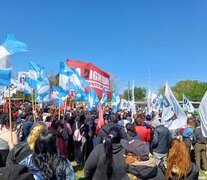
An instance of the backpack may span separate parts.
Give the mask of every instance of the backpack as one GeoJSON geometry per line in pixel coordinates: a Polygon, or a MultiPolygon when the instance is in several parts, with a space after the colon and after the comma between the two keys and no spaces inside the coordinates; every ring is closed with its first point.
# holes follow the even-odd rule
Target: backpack
{"type": "Polygon", "coordinates": [[[13,149],[11,150],[10,151],[7,157],[7,160],[6,165],[19,164],[21,161],[22,160],[27,156],[30,154],[32,154],[32,150],[30,150],[29,145],[28,147],[27,142],[19,142],[19,143],[15,145],[13,149]]]}
{"type": "Polygon", "coordinates": [[[77,141],[78,142],[82,140],[82,135],[80,131],[80,130],[84,125],[83,123],[79,129],[78,126],[78,122],[76,122],[76,128],[73,135],[73,141],[77,141]]]}
{"type": "Polygon", "coordinates": [[[15,132],[16,130],[18,141],[22,141],[24,139],[23,134],[23,125],[25,121],[21,120],[21,121],[16,124],[15,123],[14,130],[15,132]]]}

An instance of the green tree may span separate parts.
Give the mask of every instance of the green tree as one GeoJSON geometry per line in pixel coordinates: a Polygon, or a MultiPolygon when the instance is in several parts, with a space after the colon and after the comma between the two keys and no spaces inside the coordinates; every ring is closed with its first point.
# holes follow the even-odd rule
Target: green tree
{"type": "MultiPolygon", "coordinates": [[[[137,87],[135,85],[134,91],[134,93],[135,101],[145,100],[143,99],[146,98],[146,89],[145,88],[137,87]]],[[[128,90],[124,90],[124,91],[121,97],[124,99],[127,99],[128,101],[128,90]]],[[[129,93],[130,97],[130,101],[132,98],[132,90],[130,90],[130,95],[129,93]]]]}
{"type": "Polygon", "coordinates": [[[175,86],[171,88],[174,94],[177,99],[177,100],[182,101],[183,97],[183,93],[184,94],[192,101],[201,101],[201,100],[205,93],[207,89],[207,83],[205,82],[201,82],[194,80],[185,80],[177,82],[175,86]]]}

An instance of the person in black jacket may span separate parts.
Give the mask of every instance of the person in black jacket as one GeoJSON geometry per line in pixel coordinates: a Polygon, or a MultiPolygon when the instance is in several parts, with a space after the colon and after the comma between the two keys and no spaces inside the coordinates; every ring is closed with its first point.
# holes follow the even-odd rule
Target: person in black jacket
{"type": "Polygon", "coordinates": [[[171,135],[169,129],[164,126],[163,124],[160,124],[156,126],[153,134],[153,138],[151,143],[151,147],[153,152],[153,155],[155,159],[157,165],[159,164],[161,160],[166,158],[167,156],[168,148],[171,137],[171,135]]]}
{"type": "Polygon", "coordinates": [[[123,175],[125,174],[126,170],[126,166],[123,155],[125,151],[123,147],[121,146],[120,142],[121,136],[120,129],[117,127],[112,127],[109,131],[109,133],[107,137],[105,137],[104,142],[103,144],[98,144],[93,150],[89,156],[87,160],[84,168],[84,172],[86,180],[116,180],[120,180],[123,175]]]}
{"type": "Polygon", "coordinates": [[[188,149],[187,149],[185,144],[182,140],[174,138],[170,143],[168,155],[166,160],[162,160],[159,166],[166,178],[166,180],[185,180],[183,179],[192,180],[197,180],[198,178],[199,172],[198,168],[195,163],[192,163],[190,159],[190,155],[188,149]]]}
{"type": "Polygon", "coordinates": [[[120,126],[116,123],[118,123],[118,119],[116,114],[112,113],[114,114],[111,114],[110,119],[110,123],[107,124],[101,127],[100,131],[96,139],[96,144],[104,143],[103,142],[105,137],[107,137],[109,133],[110,128],[115,127],[119,128],[121,133],[121,138],[127,139],[127,136],[125,131],[123,127],[120,126]]]}
{"type": "Polygon", "coordinates": [[[163,174],[156,164],[155,160],[154,159],[149,157],[149,151],[147,147],[141,140],[137,139],[129,141],[123,139],[121,140],[121,144],[125,149],[126,151],[124,157],[125,157],[125,161],[128,166],[127,173],[123,176],[121,180],[126,180],[137,179],[142,180],[144,179],[149,180],[164,180],[165,178],[163,174]]]}

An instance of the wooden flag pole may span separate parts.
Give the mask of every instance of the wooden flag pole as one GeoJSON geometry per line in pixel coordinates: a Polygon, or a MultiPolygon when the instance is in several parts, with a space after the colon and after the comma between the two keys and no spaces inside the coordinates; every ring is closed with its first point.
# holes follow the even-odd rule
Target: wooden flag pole
{"type": "Polygon", "coordinates": [[[34,89],[34,113],[35,121],[33,122],[36,122],[36,91],[34,89]]]}
{"type": "Polygon", "coordinates": [[[10,133],[11,137],[11,142],[13,145],[13,127],[12,122],[11,109],[11,103],[10,90],[10,85],[8,86],[9,94],[9,113],[10,127],[10,131],[11,135],[10,133]]]}
{"type": "Polygon", "coordinates": [[[59,99],[59,111],[58,116],[58,120],[60,120],[60,97],[59,99]]]}
{"type": "Polygon", "coordinates": [[[22,104],[24,104],[24,91],[22,97],[23,101],[22,99],[22,104]]]}
{"type": "Polygon", "coordinates": [[[32,93],[34,92],[31,93],[32,105],[32,112],[34,120],[34,124],[36,120],[35,121],[34,110],[34,102],[32,93]]]}
{"type": "Polygon", "coordinates": [[[66,110],[67,101],[67,97],[66,97],[64,105],[64,111],[63,120],[65,120],[66,110]]]}

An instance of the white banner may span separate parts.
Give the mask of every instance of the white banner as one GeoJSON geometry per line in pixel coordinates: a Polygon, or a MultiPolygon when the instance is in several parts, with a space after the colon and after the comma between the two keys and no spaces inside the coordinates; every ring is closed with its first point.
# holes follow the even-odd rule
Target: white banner
{"type": "Polygon", "coordinates": [[[183,109],[188,111],[189,112],[194,112],[194,110],[195,110],[193,106],[187,97],[183,94],[183,109]]]}
{"type": "Polygon", "coordinates": [[[187,118],[186,115],[177,101],[174,96],[167,82],[166,81],[165,94],[164,101],[164,105],[162,115],[162,121],[161,121],[163,125],[171,130],[174,129],[182,128],[181,127],[185,126],[187,122],[187,118]]]}
{"type": "Polygon", "coordinates": [[[201,103],[200,103],[199,107],[201,122],[201,130],[204,137],[207,137],[207,91],[202,99],[201,103]]]}

